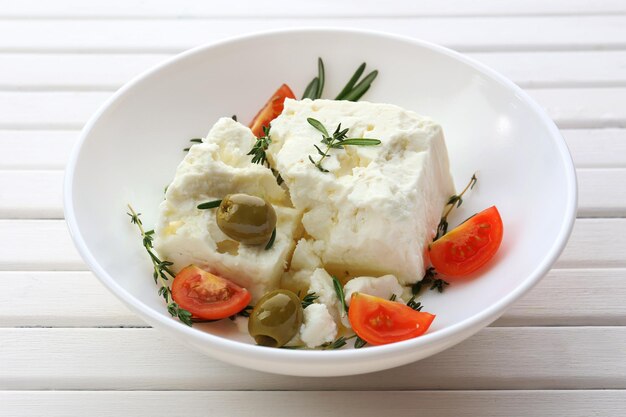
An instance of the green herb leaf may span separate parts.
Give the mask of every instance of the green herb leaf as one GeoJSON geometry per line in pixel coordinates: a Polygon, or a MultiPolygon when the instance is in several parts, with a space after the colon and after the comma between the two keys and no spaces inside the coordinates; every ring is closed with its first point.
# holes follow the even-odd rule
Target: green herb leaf
{"type": "Polygon", "coordinates": [[[365,93],[369,89],[371,84],[378,75],[378,71],[374,70],[364,78],[364,79],[354,86],[354,88],[341,99],[351,101],[358,101],[365,93]]]}
{"type": "Polygon", "coordinates": [[[264,250],[268,250],[273,246],[276,236],[276,228],[274,228],[271,235],[269,240],[264,249],[264,250]]]}
{"type": "Polygon", "coordinates": [[[308,84],[303,94],[302,99],[313,99],[317,98],[315,96],[317,93],[319,85],[319,79],[316,77],[308,84]]]}
{"type": "Polygon", "coordinates": [[[304,309],[306,308],[315,302],[319,297],[315,292],[310,292],[301,300],[302,308],[304,309]]]}
{"type": "Polygon", "coordinates": [[[411,308],[416,311],[421,311],[423,307],[424,306],[420,303],[422,302],[417,302],[415,301],[416,295],[413,295],[409,301],[407,302],[407,306],[411,308]]]}
{"type": "Polygon", "coordinates": [[[333,281],[333,283],[334,289],[339,300],[341,305],[341,316],[343,317],[346,315],[344,314],[348,312],[348,306],[346,305],[344,291],[343,292],[343,287],[337,277],[333,275],[331,277],[333,281]]]}
{"type": "Polygon", "coordinates": [[[316,129],[321,132],[324,136],[325,137],[329,137],[328,131],[326,129],[321,122],[313,118],[307,118],[307,122],[316,129]]]}
{"type": "Polygon", "coordinates": [[[323,62],[321,58],[318,58],[318,84],[315,98],[318,99],[322,97],[325,81],[325,71],[323,62]]]}
{"type": "Polygon", "coordinates": [[[197,209],[203,210],[208,209],[219,207],[222,201],[223,200],[214,200],[208,202],[202,203],[197,206],[197,209]]]}
{"type": "Polygon", "coordinates": [[[365,346],[367,343],[366,341],[357,336],[355,340],[354,347],[355,349],[359,349],[365,346]]]}
{"type": "Polygon", "coordinates": [[[342,100],[353,88],[356,83],[363,73],[366,67],[366,63],[362,63],[357,69],[353,75],[348,82],[334,100],[342,100]]]}
{"type": "Polygon", "coordinates": [[[341,147],[349,145],[356,146],[371,146],[380,145],[381,141],[377,139],[361,138],[347,138],[349,139],[345,139],[338,144],[339,147],[341,147]]]}
{"type": "Polygon", "coordinates": [[[266,151],[271,143],[270,132],[270,127],[263,126],[264,135],[256,139],[256,141],[252,148],[246,155],[253,155],[252,163],[265,164],[269,167],[269,163],[267,163],[267,158],[266,151]]]}

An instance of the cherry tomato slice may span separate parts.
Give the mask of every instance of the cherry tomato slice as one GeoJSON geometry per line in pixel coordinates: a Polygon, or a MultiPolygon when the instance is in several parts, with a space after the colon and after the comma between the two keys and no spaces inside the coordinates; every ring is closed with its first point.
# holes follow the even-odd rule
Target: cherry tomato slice
{"type": "Polygon", "coordinates": [[[257,114],[249,126],[256,137],[260,137],[264,135],[263,128],[269,126],[270,122],[279,115],[283,110],[285,98],[295,98],[295,95],[287,84],[282,84],[257,114]]]}
{"type": "Polygon", "coordinates": [[[353,293],[348,314],[350,323],[354,331],[360,338],[373,345],[381,345],[414,338],[423,334],[427,331],[436,316],[429,313],[417,311],[401,303],[361,293],[353,293]]]}
{"type": "Polygon", "coordinates": [[[192,313],[193,317],[209,320],[217,320],[229,317],[244,309],[250,301],[252,295],[245,289],[228,280],[205,271],[194,265],[189,265],[180,271],[176,276],[172,284],[172,298],[180,307],[192,313]]]}
{"type": "Polygon", "coordinates": [[[450,277],[458,277],[467,275],[477,270],[490,260],[495,254],[500,246],[503,236],[503,224],[499,213],[496,207],[492,206],[472,217],[437,240],[429,246],[430,261],[437,272],[450,277]]]}

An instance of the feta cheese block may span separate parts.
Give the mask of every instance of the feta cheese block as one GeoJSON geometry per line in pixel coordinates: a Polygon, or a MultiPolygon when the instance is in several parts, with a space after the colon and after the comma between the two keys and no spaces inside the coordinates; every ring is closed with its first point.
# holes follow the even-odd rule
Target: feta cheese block
{"type": "Polygon", "coordinates": [[[222,118],[216,123],[202,143],[193,146],[178,167],[173,182],[168,186],[164,201],[160,204],[158,221],[155,230],[155,248],[162,258],[174,263],[173,270],[177,272],[190,263],[231,280],[250,291],[255,301],[268,291],[278,288],[281,277],[290,259],[301,228],[301,213],[290,205],[286,191],[278,185],[272,171],[261,165],[251,163],[251,157],[246,155],[256,141],[250,129],[228,118],[222,118]],[[231,239],[221,231],[216,222],[216,209],[198,210],[197,205],[204,202],[221,199],[228,194],[244,193],[260,197],[273,204],[277,217],[276,236],[274,244],[269,250],[265,250],[264,245],[245,245],[231,239]]]}
{"type": "Polygon", "coordinates": [[[304,213],[302,222],[308,239],[321,243],[320,258],[326,270],[344,280],[351,277],[393,275],[404,285],[414,283],[422,279],[424,272],[424,256],[426,248],[434,235],[445,203],[455,193],[442,128],[429,118],[390,104],[307,99],[300,101],[287,99],[282,114],[271,123],[272,142],[268,150],[268,158],[281,175],[288,187],[294,207],[304,213]],[[343,149],[331,149],[321,165],[330,172],[321,172],[309,159],[320,160],[314,144],[325,150],[321,133],[307,122],[307,117],[320,121],[331,134],[341,122],[342,128],[349,128],[348,138],[377,138],[383,143],[376,146],[347,146],[343,149]]]}

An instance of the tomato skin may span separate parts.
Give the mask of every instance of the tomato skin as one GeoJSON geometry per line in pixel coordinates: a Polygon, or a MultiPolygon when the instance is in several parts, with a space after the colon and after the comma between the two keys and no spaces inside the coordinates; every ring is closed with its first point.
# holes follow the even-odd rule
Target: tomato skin
{"type": "Polygon", "coordinates": [[[468,275],[485,265],[495,254],[500,246],[503,236],[503,223],[497,208],[492,206],[475,215],[434,242],[429,247],[430,260],[437,272],[450,277],[459,277],[468,275]]]}
{"type": "Polygon", "coordinates": [[[260,137],[264,135],[263,128],[269,126],[270,122],[275,118],[283,111],[285,98],[290,98],[295,99],[295,95],[287,84],[282,84],[271,97],[264,106],[257,114],[249,126],[256,137],[260,137]]]}
{"type": "Polygon", "coordinates": [[[373,345],[381,345],[414,338],[423,334],[427,331],[436,316],[426,312],[416,311],[404,304],[361,293],[353,293],[348,314],[350,323],[354,331],[360,338],[373,345]]]}
{"type": "Polygon", "coordinates": [[[181,270],[176,276],[172,284],[172,298],[180,307],[192,313],[195,318],[210,320],[217,320],[229,317],[244,309],[251,300],[251,294],[245,289],[228,280],[203,270],[195,265],[189,265],[181,270]]]}

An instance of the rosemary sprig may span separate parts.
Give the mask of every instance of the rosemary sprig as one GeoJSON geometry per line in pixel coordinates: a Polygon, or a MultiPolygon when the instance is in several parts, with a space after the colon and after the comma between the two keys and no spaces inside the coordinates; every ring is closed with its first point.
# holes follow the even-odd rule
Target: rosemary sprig
{"type": "Polygon", "coordinates": [[[476,174],[473,174],[469,182],[460,194],[451,196],[446,205],[444,209],[444,212],[438,225],[436,235],[433,241],[438,239],[442,236],[446,234],[448,230],[448,223],[447,218],[451,212],[455,207],[460,207],[463,202],[462,196],[469,190],[473,188],[477,182],[476,174]]]}
{"type": "Polygon", "coordinates": [[[339,100],[358,101],[369,89],[372,83],[379,73],[376,69],[370,73],[359,82],[359,79],[363,73],[366,67],[366,63],[362,63],[351,78],[346,85],[337,96],[334,100],[339,100]]]}
{"type": "Polygon", "coordinates": [[[160,283],[161,286],[158,291],[158,294],[163,297],[167,305],[167,310],[173,317],[177,317],[180,321],[189,326],[192,326],[192,314],[188,311],[179,307],[177,303],[173,301],[171,291],[167,283],[169,277],[174,278],[175,274],[169,267],[173,265],[172,262],[160,260],[153,249],[153,240],[154,230],[145,231],[140,217],[140,213],[136,213],[132,207],[128,204],[129,213],[127,213],[131,218],[131,223],[137,225],[142,238],[142,243],[148,254],[153,264],[153,277],[156,284],[160,283]]]}
{"type": "Polygon", "coordinates": [[[320,349],[325,350],[333,350],[341,348],[347,344],[347,340],[348,340],[355,336],[352,336],[347,338],[343,336],[342,336],[335,340],[335,341],[324,344],[320,346],[320,349]]]}
{"type": "Polygon", "coordinates": [[[270,238],[265,247],[264,250],[270,250],[273,245],[275,241],[276,235],[276,228],[274,228],[270,237],[270,238]]]}
{"type": "Polygon", "coordinates": [[[222,200],[221,199],[219,200],[213,200],[208,202],[202,203],[197,206],[197,209],[203,210],[206,209],[210,209],[219,207],[221,204],[222,200]]]}
{"type": "Polygon", "coordinates": [[[269,167],[269,163],[267,161],[267,157],[266,152],[271,142],[270,133],[270,126],[263,126],[264,135],[256,139],[256,141],[252,148],[247,155],[252,155],[252,163],[265,164],[269,167]]]}
{"type": "MultiPolygon", "coordinates": [[[[189,141],[193,143],[192,144],[198,143],[202,143],[202,138],[193,138],[189,141]]],[[[188,152],[190,149],[190,147],[184,148],[183,152],[188,152]]]]}
{"type": "Polygon", "coordinates": [[[318,58],[318,76],[313,79],[307,86],[303,94],[303,99],[309,98],[314,100],[321,98],[325,82],[325,71],[323,62],[321,58],[318,58]]]}
{"type": "Polygon", "coordinates": [[[345,318],[345,315],[348,311],[348,307],[346,304],[345,300],[345,296],[342,285],[341,284],[337,277],[333,276],[331,276],[333,282],[333,286],[337,296],[339,299],[341,306],[341,316],[345,318]]]}
{"type": "Polygon", "coordinates": [[[392,294],[389,299],[389,301],[396,301],[397,298],[396,294],[392,294]]]}
{"type": "Polygon", "coordinates": [[[319,297],[315,292],[310,292],[312,293],[309,293],[301,300],[302,308],[305,309],[316,301],[319,297]]]}
{"type": "Polygon", "coordinates": [[[424,276],[422,280],[412,285],[412,292],[414,295],[420,293],[422,289],[429,285],[430,285],[430,290],[436,290],[441,293],[442,293],[447,286],[450,285],[447,281],[436,277],[437,273],[433,267],[429,267],[426,271],[424,276]]]}
{"type": "Polygon", "coordinates": [[[318,131],[322,133],[322,143],[327,146],[323,152],[318,145],[313,145],[320,156],[320,158],[316,163],[309,154],[309,161],[322,172],[330,172],[321,166],[324,159],[329,156],[329,151],[332,149],[344,149],[344,147],[349,145],[356,146],[373,146],[378,145],[382,142],[378,139],[364,138],[347,138],[348,128],[341,129],[341,122],[337,127],[333,134],[330,136],[327,130],[322,123],[315,119],[311,118],[307,118],[307,122],[318,131]]]}

